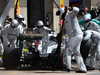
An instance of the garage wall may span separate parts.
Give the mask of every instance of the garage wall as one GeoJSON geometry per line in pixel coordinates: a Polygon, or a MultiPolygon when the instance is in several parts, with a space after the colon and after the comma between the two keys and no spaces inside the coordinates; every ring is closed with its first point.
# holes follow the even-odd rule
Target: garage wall
{"type": "MultiPolygon", "coordinates": [[[[53,3],[54,8],[53,9],[53,16],[54,18],[53,22],[54,20],[53,25],[53,29],[55,30],[55,34],[59,33],[60,29],[60,27],[59,23],[60,25],[59,16],[56,16],[56,11],[58,10],[57,6],[53,3]]],[[[69,0],[64,0],[64,6],[69,6],[69,0]]],[[[59,7],[60,5],[59,0],[55,0],[55,2],[56,2],[59,7]]]]}
{"type": "MultiPolygon", "coordinates": [[[[53,11],[53,25],[52,23],[53,29],[54,29],[56,34],[58,33],[60,28],[58,27],[60,26],[59,23],[59,17],[55,15],[57,10],[59,9],[55,6],[54,2],[52,7],[52,4],[51,7],[49,4],[48,6],[49,1],[52,1],[50,0],[49,0],[48,3],[47,2],[48,7],[47,6],[48,11],[51,11],[49,12],[53,11]],[[49,6],[50,7],[54,8],[52,9],[50,8],[49,10],[49,6]]],[[[19,0],[20,2],[20,13],[24,16],[26,21],[27,21],[27,0],[19,0]],[[24,12],[24,13],[23,14],[23,12],[24,12]]],[[[95,6],[96,4],[100,2],[100,0],[82,0],[84,1],[84,5],[90,7],[91,9],[91,6],[95,6]]],[[[6,5],[7,1],[8,0],[0,0],[0,12],[1,14],[4,9],[6,5]]],[[[13,18],[14,18],[14,8],[12,7],[9,13],[9,16],[13,18]]],[[[69,5],[69,0],[64,0],[64,5],[70,6],[69,5]]],[[[55,0],[57,3],[59,7],[59,0],[55,0]]]]}
{"type": "MultiPolygon", "coordinates": [[[[20,14],[24,16],[26,22],[27,20],[27,8],[25,7],[21,7],[20,10],[20,14]],[[24,13],[23,14],[23,12],[24,12],[24,13]]],[[[14,20],[14,8],[12,7],[9,12],[9,17],[13,18],[14,20]]]]}
{"type": "MultiPolygon", "coordinates": [[[[19,0],[20,10],[20,14],[24,16],[26,22],[27,20],[27,0],[19,0]]],[[[11,10],[10,8],[9,16],[14,19],[14,5],[13,3],[11,10]]]]}

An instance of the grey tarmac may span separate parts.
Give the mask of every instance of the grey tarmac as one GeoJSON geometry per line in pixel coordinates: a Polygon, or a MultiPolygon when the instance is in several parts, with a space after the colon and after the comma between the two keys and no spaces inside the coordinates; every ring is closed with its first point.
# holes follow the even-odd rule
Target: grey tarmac
{"type": "Polygon", "coordinates": [[[70,72],[58,70],[54,71],[48,70],[34,70],[30,69],[26,70],[27,69],[23,70],[6,70],[2,67],[0,67],[0,75],[100,75],[100,71],[99,70],[95,70],[89,71],[86,73],[75,73],[75,70],[70,71],[70,72]]]}

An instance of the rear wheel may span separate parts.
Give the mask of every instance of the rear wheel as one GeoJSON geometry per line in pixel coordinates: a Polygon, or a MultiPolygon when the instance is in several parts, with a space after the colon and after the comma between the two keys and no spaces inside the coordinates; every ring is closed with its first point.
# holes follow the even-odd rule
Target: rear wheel
{"type": "Polygon", "coordinates": [[[9,48],[8,48],[4,50],[3,59],[3,65],[5,69],[12,70],[10,69],[14,70],[12,69],[17,69],[17,67],[18,67],[21,55],[21,50],[18,49],[20,48],[13,48],[15,49],[9,48]]]}

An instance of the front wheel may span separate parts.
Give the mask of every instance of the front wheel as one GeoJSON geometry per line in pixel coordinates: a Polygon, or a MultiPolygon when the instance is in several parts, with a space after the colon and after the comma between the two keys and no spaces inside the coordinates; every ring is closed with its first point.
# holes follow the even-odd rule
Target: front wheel
{"type": "Polygon", "coordinates": [[[80,52],[82,56],[84,61],[87,59],[85,58],[87,58],[92,46],[92,40],[90,39],[86,42],[84,42],[82,41],[80,49],[80,52]]]}

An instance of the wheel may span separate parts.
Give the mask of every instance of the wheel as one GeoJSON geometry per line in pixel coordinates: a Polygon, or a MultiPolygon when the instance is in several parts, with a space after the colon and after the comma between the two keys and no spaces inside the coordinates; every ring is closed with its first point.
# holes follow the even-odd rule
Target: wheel
{"type": "MultiPolygon", "coordinates": [[[[65,49],[63,49],[62,54],[62,60],[63,70],[66,69],[67,69],[66,66],[66,56],[65,49]]],[[[76,62],[76,61],[71,59],[71,62],[76,62]]],[[[72,53],[71,58],[74,56],[72,53]]]]}
{"type": "Polygon", "coordinates": [[[90,39],[86,42],[84,42],[82,41],[80,49],[80,52],[82,56],[84,61],[85,61],[88,56],[89,53],[91,49],[92,44],[92,40],[90,39]]]}
{"type": "Polygon", "coordinates": [[[66,59],[65,48],[62,53],[62,62],[63,68],[66,68],[66,59]]]}
{"type": "Polygon", "coordinates": [[[58,59],[56,64],[56,68],[60,70],[63,70],[64,66],[63,67],[64,64],[63,59],[64,61],[63,54],[62,52],[61,52],[58,57],[57,59],[58,59]]]}
{"type": "MultiPolygon", "coordinates": [[[[86,58],[87,58],[89,53],[91,49],[92,40],[90,39],[86,42],[84,42],[82,41],[80,49],[80,52],[83,58],[83,59],[85,63],[86,58]]],[[[66,59],[65,50],[63,50],[62,53],[62,60],[63,68],[66,68],[66,59]]]]}
{"type": "Polygon", "coordinates": [[[16,67],[18,67],[21,55],[21,50],[18,49],[20,48],[13,48],[15,49],[9,48],[8,48],[4,50],[3,59],[3,64],[4,68],[8,70],[13,70],[18,68],[16,67]]]}
{"type": "Polygon", "coordinates": [[[52,68],[53,71],[57,69],[61,69],[60,70],[63,68],[62,63],[62,52],[59,53],[58,51],[58,54],[55,54],[57,49],[53,49],[50,55],[48,60],[48,64],[50,64],[52,68]]]}

